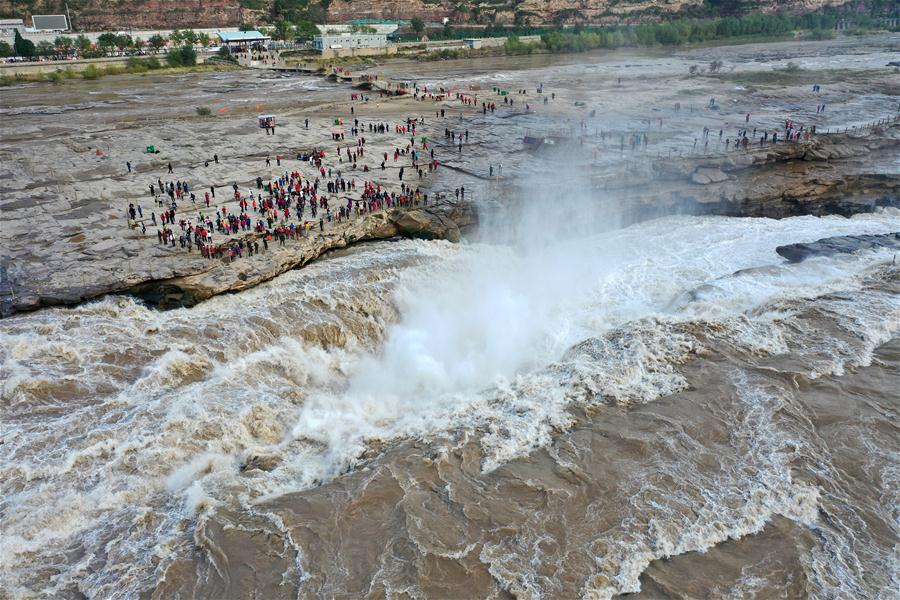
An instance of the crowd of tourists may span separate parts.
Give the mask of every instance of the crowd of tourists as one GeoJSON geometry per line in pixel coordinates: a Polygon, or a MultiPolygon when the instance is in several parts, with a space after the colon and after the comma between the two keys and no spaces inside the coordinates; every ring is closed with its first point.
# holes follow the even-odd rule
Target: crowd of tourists
{"type": "MultiPolygon", "coordinates": [[[[317,232],[323,234],[332,223],[345,223],[375,212],[392,208],[428,205],[428,194],[418,187],[402,182],[407,167],[417,172],[420,179],[437,169],[439,164],[425,137],[416,142],[415,133],[425,118],[410,117],[394,125],[384,122],[363,123],[355,118],[350,134],[357,139],[352,145],[337,145],[330,166],[325,163],[326,151],[320,147],[297,155],[298,165],[274,178],[259,176],[244,190],[237,182],[223,185],[211,185],[200,194],[190,182],[184,179],[164,180],[160,177],[148,186],[153,207],[148,211],[140,204],[130,203],[128,207],[129,226],[146,234],[148,224],[156,227],[157,243],[191,253],[196,251],[205,258],[229,261],[267,251],[270,245],[285,246],[288,242],[310,237],[317,232]],[[398,167],[399,189],[392,189],[366,176],[370,171],[368,164],[359,169],[359,163],[367,156],[365,131],[370,135],[394,133],[402,139],[392,152],[379,155],[381,169],[385,170],[392,155],[392,167],[398,167]]],[[[265,157],[265,166],[271,167],[271,157],[265,157]]],[[[167,164],[168,173],[174,173],[172,164],[167,164]]],[[[280,155],[276,157],[278,167],[283,160],[280,155]]],[[[218,153],[213,162],[219,163],[218,153]]]]}

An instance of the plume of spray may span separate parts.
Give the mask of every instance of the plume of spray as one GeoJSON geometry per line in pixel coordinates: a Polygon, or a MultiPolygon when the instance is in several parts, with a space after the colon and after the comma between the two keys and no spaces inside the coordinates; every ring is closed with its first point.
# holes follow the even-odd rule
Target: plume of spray
{"type": "Polygon", "coordinates": [[[504,201],[497,201],[482,213],[480,230],[475,242],[463,250],[461,259],[446,264],[430,277],[400,290],[398,298],[402,319],[389,333],[383,353],[367,362],[353,375],[350,390],[372,394],[395,393],[419,397],[450,392],[471,392],[494,383],[498,377],[509,378],[530,365],[564,351],[566,325],[560,318],[567,304],[575,303],[588,292],[603,266],[602,257],[583,252],[578,241],[597,232],[600,223],[613,224],[619,220],[595,198],[591,197],[575,168],[560,168],[551,176],[532,175],[504,201]]]}
{"type": "MultiPolygon", "coordinates": [[[[381,353],[362,357],[349,371],[346,390],[309,398],[293,431],[295,438],[312,439],[334,449],[354,447],[361,452],[364,439],[411,435],[444,428],[454,415],[465,414],[484,389],[507,382],[522,372],[556,359],[584,335],[577,320],[570,318],[613,262],[586,249],[578,240],[619,224],[617,209],[591,194],[582,172],[561,162],[545,163],[547,174],[531,174],[506,194],[507,198],[479,199],[480,223],[478,236],[452,251],[449,258],[428,273],[418,271],[397,290],[396,300],[401,318],[389,331],[381,353]]],[[[342,466],[337,455],[333,468],[342,466]]]]}

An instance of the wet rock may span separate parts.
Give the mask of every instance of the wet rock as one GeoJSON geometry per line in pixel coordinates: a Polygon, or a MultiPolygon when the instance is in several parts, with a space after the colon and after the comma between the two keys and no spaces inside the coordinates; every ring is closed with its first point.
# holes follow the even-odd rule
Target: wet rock
{"type": "Polygon", "coordinates": [[[708,168],[700,167],[691,175],[691,180],[696,183],[703,185],[711,183],[718,183],[729,180],[729,176],[719,169],[713,168],[708,168]]]}
{"type": "Polygon", "coordinates": [[[790,262],[797,263],[815,256],[830,256],[836,254],[856,252],[860,250],[880,248],[892,248],[900,250],[900,232],[876,235],[840,236],[821,239],[815,242],[792,244],[777,247],[776,252],[790,262]]]}
{"type": "Polygon", "coordinates": [[[460,239],[460,230],[456,223],[448,217],[437,212],[424,210],[405,211],[397,213],[391,218],[397,229],[399,234],[408,237],[427,239],[442,239],[457,243],[460,239]]]}
{"type": "Polygon", "coordinates": [[[241,473],[255,470],[268,471],[273,471],[281,462],[281,457],[277,455],[271,455],[257,454],[249,457],[245,463],[241,465],[240,469],[241,473]]]}

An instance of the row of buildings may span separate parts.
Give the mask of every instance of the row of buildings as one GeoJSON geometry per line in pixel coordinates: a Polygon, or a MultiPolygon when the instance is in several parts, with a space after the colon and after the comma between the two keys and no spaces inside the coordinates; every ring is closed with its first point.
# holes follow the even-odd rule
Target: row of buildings
{"type": "MultiPolygon", "coordinates": [[[[320,53],[323,58],[327,58],[389,54],[396,52],[396,47],[389,42],[387,34],[351,32],[328,32],[313,38],[312,47],[320,53]]],[[[220,31],[216,33],[222,44],[234,49],[239,49],[249,47],[267,47],[271,41],[270,37],[258,31],[242,31],[224,32],[220,31]]]]}
{"type": "MultiPolygon", "coordinates": [[[[322,34],[314,38],[312,46],[324,54],[344,54],[340,51],[360,51],[371,50],[386,51],[390,47],[388,36],[397,30],[403,22],[398,21],[390,22],[365,23],[366,33],[361,32],[358,24],[354,23],[321,25],[322,34]]],[[[0,19],[0,39],[11,39],[18,33],[36,42],[45,40],[52,41],[56,35],[70,31],[68,19],[65,15],[33,15],[32,26],[28,27],[23,19],[0,19]]],[[[235,28],[203,30],[223,45],[234,47],[256,46],[267,46],[271,41],[271,37],[258,31],[240,31],[235,28]]],[[[127,31],[132,37],[144,39],[157,34],[165,35],[171,32],[155,31],[127,31]]],[[[87,32],[87,37],[93,41],[103,32],[87,32]]]]}
{"type": "MultiPolygon", "coordinates": [[[[409,23],[408,21],[377,21],[367,20],[338,24],[317,25],[321,33],[310,42],[300,44],[289,42],[273,42],[271,36],[257,30],[241,31],[236,28],[198,29],[194,33],[205,33],[213,44],[226,46],[232,49],[260,48],[273,46],[298,48],[307,45],[325,58],[383,55],[396,53],[398,48],[393,39],[400,27],[409,23]]],[[[57,36],[70,31],[68,19],[64,15],[36,16],[32,17],[32,27],[27,27],[22,19],[0,19],[0,40],[11,43],[16,32],[36,43],[47,42],[53,43],[57,36]]],[[[126,30],[112,33],[129,35],[132,39],[145,41],[157,35],[168,38],[172,30],[126,30]]],[[[78,32],[96,44],[103,32],[78,32]]],[[[456,42],[469,47],[478,47],[482,41],[478,39],[456,42]]]]}

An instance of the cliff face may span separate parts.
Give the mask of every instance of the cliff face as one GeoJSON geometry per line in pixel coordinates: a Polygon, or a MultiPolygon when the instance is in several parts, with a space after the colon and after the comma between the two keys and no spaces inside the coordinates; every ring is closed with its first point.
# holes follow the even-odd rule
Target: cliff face
{"type": "Polygon", "coordinates": [[[594,22],[630,16],[657,14],[675,14],[687,8],[701,6],[705,0],[477,0],[465,2],[458,2],[443,0],[402,0],[391,2],[380,0],[334,0],[329,7],[329,18],[336,20],[359,18],[410,18],[417,15],[425,20],[439,20],[447,16],[455,23],[523,23],[534,24],[581,21],[594,22]]]}
{"type": "MultiPolygon", "coordinates": [[[[69,3],[69,11],[75,28],[80,31],[147,29],[199,28],[233,26],[239,24],[247,17],[238,0],[73,0],[69,3]]],[[[30,17],[34,14],[66,14],[65,2],[54,0],[0,0],[0,14],[26,19],[26,24],[30,25],[30,17]]]]}
{"type": "MultiPolygon", "coordinates": [[[[677,14],[702,7],[706,0],[464,0],[331,0],[328,10],[329,20],[336,21],[365,18],[396,19],[409,19],[417,15],[427,21],[448,17],[455,23],[537,24],[586,22],[597,23],[677,14]]],[[[753,12],[771,13],[777,11],[801,13],[849,3],[851,0],[720,0],[717,4],[727,12],[738,14],[753,12]]]]}
{"type": "MultiPolygon", "coordinates": [[[[362,18],[405,19],[419,17],[427,21],[438,21],[447,16],[455,23],[514,23],[529,24],[587,22],[596,23],[670,15],[701,7],[705,0],[330,0],[288,0],[277,4],[280,8],[291,7],[292,12],[311,15],[325,14],[321,7],[327,7],[327,20],[333,22],[362,18]]],[[[106,30],[192,28],[233,26],[245,21],[257,21],[259,16],[269,14],[277,0],[69,0],[68,5],[75,27],[80,30],[106,30]]],[[[846,4],[852,0],[715,0],[710,3],[722,12],[736,14],[780,11],[797,13],[846,4]]],[[[0,0],[0,15],[29,18],[33,14],[65,14],[65,0],[0,0]]]]}

